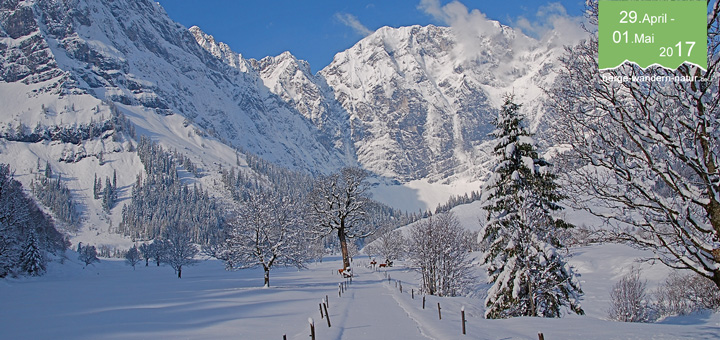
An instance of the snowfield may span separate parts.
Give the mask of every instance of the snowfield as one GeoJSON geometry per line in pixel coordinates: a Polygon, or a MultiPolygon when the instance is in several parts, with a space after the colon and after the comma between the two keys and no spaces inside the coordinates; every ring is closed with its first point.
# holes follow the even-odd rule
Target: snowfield
{"type": "MultiPolygon", "coordinates": [[[[358,256],[353,263],[356,276],[343,296],[338,298],[338,284],[346,281],[336,274],[342,260],[336,257],[327,258],[321,263],[311,263],[306,271],[279,267],[271,272],[271,288],[262,288],[262,270],[225,271],[222,261],[207,260],[184,270],[182,279],[177,279],[170,267],[139,264],[135,271],[121,260],[107,259],[83,269],[74,252],[68,250],[64,265],[53,261],[46,276],[35,278],[0,280],[2,339],[282,339],[284,333],[288,339],[308,339],[310,332],[308,318],[314,318],[317,339],[535,339],[540,331],[548,339],[697,339],[720,338],[720,313],[710,313],[668,318],[656,324],[623,323],[606,320],[610,288],[643,253],[621,245],[597,245],[572,249],[570,262],[582,274],[580,278],[585,295],[582,303],[587,316],[567,315],[560,319],[518,318],[503,320],[483,320],[483,291],[487,289],[482,268],[478,268],[478,293],[471,297],[426,297],[426,308],[422,310],[422,298],[417,292],[418,275],[401,263],[387,270],[375,271],[367,267],[367,256],[358,256]],[[320,318],[319,305],[326,294],[329,298],[330,327],[320,318]],[[464,307],[466,312],[467,336],[461,333],[460,310],[464,307]],[[438,319],[437,303],[441,305],[442,320],[438,319]]],[[[663,279],[667,268],[645,265],[641,268],[651,290],[663,279]]]]}

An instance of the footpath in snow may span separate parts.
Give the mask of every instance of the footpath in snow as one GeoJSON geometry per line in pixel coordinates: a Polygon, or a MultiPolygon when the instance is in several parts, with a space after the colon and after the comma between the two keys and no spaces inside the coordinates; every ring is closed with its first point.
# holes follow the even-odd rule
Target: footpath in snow
{"type": "Polygon", "coordinates": [[[326,320],[320,318],[319,310],[315,319],[317,339],[425,339],[418,324],[412,320],[394,298],[394,292],[381,274],[362,267],[355,267],[355,276],[349,284],[349,279],[345,280],[347,288],[341,297],[330,298],[331,305],[329,310],[331,327],[327,327],[326,320]]]}

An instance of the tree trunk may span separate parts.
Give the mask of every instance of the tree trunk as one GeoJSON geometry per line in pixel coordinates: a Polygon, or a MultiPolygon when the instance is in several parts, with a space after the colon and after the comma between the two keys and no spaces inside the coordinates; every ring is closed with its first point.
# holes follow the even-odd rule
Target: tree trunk
{"type": "Polygon", "coordinates": [[[181,278],[182,272],[182,267],[179,267],[178,270],[178,278],[181,278]]]}
{"type": "Polygon", "coordinates": [[[338,228],[338,235],[341,247],[342,256],[343,260],[343,264],[345,269],[350,268],[349,256],[348,253],[346,237],[344,230],[344,227],[340,227],[342,228],[338,228]]]}
{"type": "Polygon", "coordinates": [[[269,267],[265,266],[264,267],[264,285],[265,287],[269,287],[270,275],[270,271],[269,267]]]}

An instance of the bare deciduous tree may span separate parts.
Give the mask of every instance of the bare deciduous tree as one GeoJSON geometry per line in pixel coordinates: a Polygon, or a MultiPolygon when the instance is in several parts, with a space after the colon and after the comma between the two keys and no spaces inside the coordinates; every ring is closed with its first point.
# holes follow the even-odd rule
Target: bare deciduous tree
{"type": "MultiPolygon", "coordinates": [[[[570,150],[562,154],[564,162],[564,184],[575,205],[603,219],[613,227],[612,236],[637,246],[653,250],[660,261],[673,268],[691,270],[712,280],[720,287],[720,100],[718,91],[720,59],[719,13],[720,2],[715,2],[708,14],[708,64],[706,70],[694,65],[684,64],[674,70],[655,66],[644,69],[627,63],[615,69],[598,71],[598,34],[593,34],[590,40],[567,49],[555,86],[549,93],[555,120],[551,125],[555,143],[570,150]]],[[[597,24],[597,1],[590,1],[591,22],[597,24]]]]}
{"type": "Polygon", "coordinates": [[[228,270],[233,270],[261,266],[264,271],[264,285],[269,288],[270,280],[270,270],[277,265],[304,268],[305,264],[310,259],[311,242],[304,224],[298,200],[288,196],[283,196],[266,192],[254,192],[238,207],[237,218],[232,223],[222,254],[228,270]]]}
{"type": "Polygon", "coordinates": [[[129,249],[125,255],[125,259],[127,263],[133,267],[134,270],[135,268],[136,264],[140,262],[141,260],[141,254],[136,245],[135,245],[129,249]]]}
{"type": "Polygon", "coordinates": [[[373,233],[366,222],[366,210],[369,204],[369,186],[366,180],[367,172],[361,169],[349,167],[342,169],[339,173],[328,176],[322,176],[316,182],[313,190],[309,196],[309,203],[310,207],[309,218],[313,231],[320,236],[324,236],[333,232],[337,232],[343,258],[344,268],[350,268],[350,263],[347,245],[348,239],[366,237],[373,233]]]}
{"type": "Polygon", "coordinates": [[[189,226],[182,224],[170,226],[165,230],[164,254],[162,257],[164,262],[168,263],[175,271],[178,275],[178,278],[182,278],[182,270],[183,266],[193,265],[197,262],[194,258],[198,253],[198,249],[192,242],[191,234],[189,226]]]}
{"type": "Polygon", "coordinates": [[[445,213],[432,216],[417,223],[410,231],[408,254],[412,263],[419,271],[421,275],[421,290],[429,295],[448,296],[455,296],[463,294],[468,290],[473,280],[470,270],[470,263],[468,255],[468,249],[464,246],[463,233],[464,229],[460,225],[456,217],[451,213],[445,213]]]}

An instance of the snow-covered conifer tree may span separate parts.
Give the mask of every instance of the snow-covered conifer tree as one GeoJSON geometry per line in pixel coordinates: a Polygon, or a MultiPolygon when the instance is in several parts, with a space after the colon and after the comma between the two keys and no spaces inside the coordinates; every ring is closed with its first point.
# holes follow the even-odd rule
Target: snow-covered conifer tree
{"type": "Polygon", "coordinates": [[[550,164],[539,157],[530,133],[524,125],[519,105],[513,102],[513,97],[508,95],[495,124],[497,128],[491,135],[496,138],[494,153],[496,158],[495,165],[483,191],[484,207],[488,212],[488,219],[480,234],[482,241],[490,246],[484,255],[484,261],[488,265],[488,275],[492,284],[485,302],[487,307],[485,316],[489,318],[502,318],[518,316],[560,317],[562,306],[569,306],[572,311],[582,314],[578,298],[582,292],[571,268],[556,249],[562,246],[554,234],[556,227],[568,228],[568,224],[553,217],[552,212],[561,209],[556,203],[562,198],[554,181],[555,177],[549,170],[550,164]]]}
{"type": "Polygon", "coordinates": [[[44,254],[40,247],[37,237],[35,233],[31,233],[27,240],[27,244],[21,256],[20,263],[21,270],[32,276],[40,276],[46,271],[46,259],[44,254]]]}
{"type": "Polygon", "coordinates": [[[114,190],[109,177],[107,177],[105,182],[105,186],[103,189],[103,198],[102,205],[105,211],[108,212],[111,210],[114,205],[114,196],[115,198],[114,190]]]}
{"type": "Polygon", "coordinates": [[[95,174],[94,180],[93,191],[93,195],[94,199],[99,199],[102,191],[102,184],[101,180],[97,178],[97,174],[95,174]]]}

